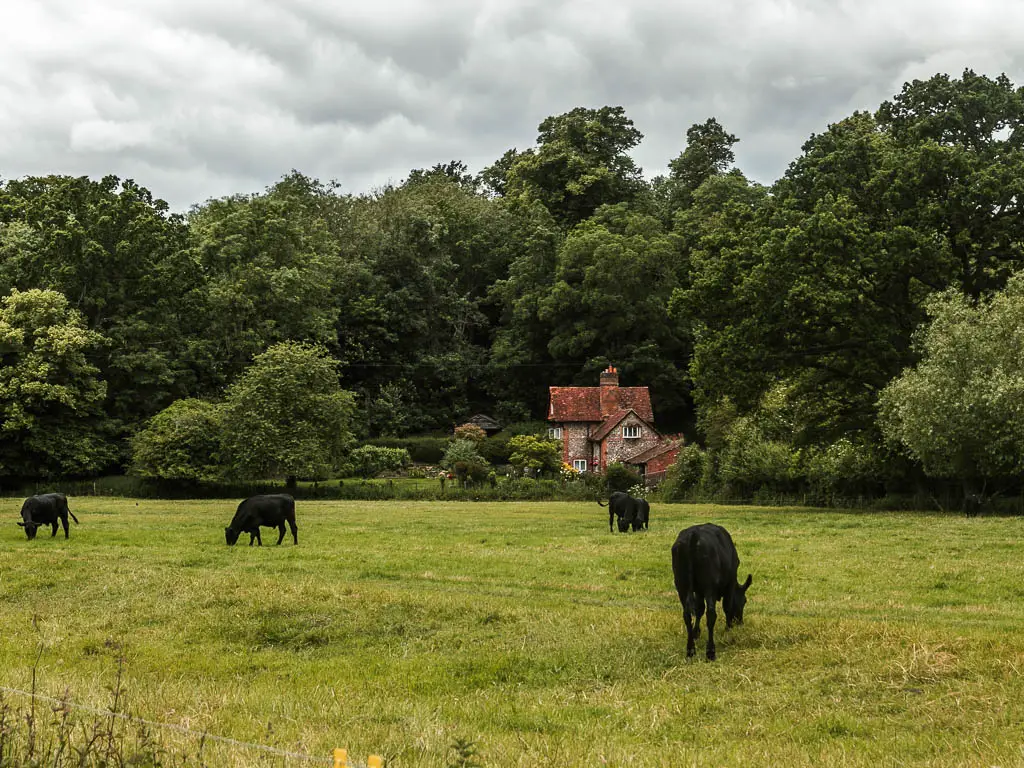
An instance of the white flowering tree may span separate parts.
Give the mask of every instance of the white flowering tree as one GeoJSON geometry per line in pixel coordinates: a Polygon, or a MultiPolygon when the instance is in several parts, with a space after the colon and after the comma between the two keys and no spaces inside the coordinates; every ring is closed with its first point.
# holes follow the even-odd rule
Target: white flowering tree
{"type": "Polygon", "coordinates": [[[927,475],[962,479],[966,494],[976,494],[985,481],[1024,471],[1024,273],[1017,273],[1002,292],[976,304],[952,290],[934,297],[927,307],[931,321],[918,332],[917,343],[922,358],[915,367],[907,369],[886,387],[880,398],[880,425],[887,439],[899,445],[921,462],[927,475]]]}

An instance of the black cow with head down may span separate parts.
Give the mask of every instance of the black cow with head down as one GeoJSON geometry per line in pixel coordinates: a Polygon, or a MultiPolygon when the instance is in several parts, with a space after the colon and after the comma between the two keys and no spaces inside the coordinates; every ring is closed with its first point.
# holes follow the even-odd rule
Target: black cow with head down
{"type": "Polygon", "coordinates": [[[638,531],[648,527],[650,512],[649,504],[645,499],[635,498],[624,492],[618,491],[611,494],[607,505],[598,500],[599,506],[608,506],[609,512],[609,531],[613,532],[613,521],[617,519],[617,525],[620,532],[624,533],[630,530],[638,531]]]}
{"type": "Polygon", "coordinates": [[[687,528],[680,532],[672,548],[672,564],[675,586],[683,609],[687,635],[687,657],[695,654],[695,640],[699,633],[700,619],[706,608],[708,636],[706,656],[709,661],[716,659],[714,628],[716,621],[715,603],[721,599],[728,629],[734,624],[742,624],[747,591],[753,579],[749,574],[741,586],[737,580],[739,558],[730,534],[723,528],[710,522],[687,528]]]}
{"type": "Polygon", "coordinates": [[[246,532],[250,534],[250,547],[255,542],[262,547],[259,527],[276,527],[279,531],[278,546],[282,543],[285,533],[285,522],[289,526],[295,543],[297,546],[297,530],[294,498],[288,494],[255,495],[241,502],[229,526],[225,528],[226,542],[230,547],[236,543],[241,533],[246,532]]]}
{"type": "Polygon", "coordinates": [[[66,539],[69,538],[69,530],[68,515],[72,518],[76,524],[80,524],[76,516],[70,511],[66,495],[59,493],[49,493],[30,497],[24,501],[21,511],[22,521],[17,524],[24,528],[27,537],[30,541],[35,538],[39,527],[48,525],[52,527],[51,537],[55,537],[58,529],[58,522],[62,525],[66,539]]]}

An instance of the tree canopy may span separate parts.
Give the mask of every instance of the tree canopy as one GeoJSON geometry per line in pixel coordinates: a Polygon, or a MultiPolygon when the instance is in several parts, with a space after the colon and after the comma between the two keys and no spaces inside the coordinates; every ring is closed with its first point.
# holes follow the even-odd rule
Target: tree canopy
{"type": "MultiPolygon", "coordinates": [[[[713,115],[685,130],[685,145],[661,175],[647,181],[632,156],[643,136],[621,106],[579,107],[541,120],[533,145],[508,149],[478,173],[450,157],[411,171],[403,182],[358,195],[292,170],[264,191],[206,200],[180,215],[133,179],[47,176],[0,181],[0,477],[28,479],[119,471],[133,448],[134,472],[192,481],[213,475],[215,463],[236,476],[324,477],[342,465],[351,445],[363,438],[450,432],[474,413],[488,413],[507,424],[544,417],[550,385],[595,386],[598,372],[613,363],[627,386],[649,386],[657,427],[703,444],[704,453],[687,452],[687,477],[703,489],[829,487],[833,493],[921,484],[929,473],[978,477],[1015,471],[1006,435],[988,443],[1001,460],[967,451],[957,460],[917,439],[933,417],[911,403],[942,358],[939,328],[971,328],[945,334],[974,340],[967,358],[982,371],[998,343],[978,329],[1018,290],[1015,275],[1024,268],[1024,90],[1007,79],[966,72],[909,82],[872,112],[854,112],[810,136],[781,178],[768,186],[753,182],[737,164],[738,139],[713,115]],[[223,429],[217,463],[209,458],[218,423],[223,429]]],[[[988,390],[959,382],[960,369],[943,383],[946,401],[988,390]]]]}

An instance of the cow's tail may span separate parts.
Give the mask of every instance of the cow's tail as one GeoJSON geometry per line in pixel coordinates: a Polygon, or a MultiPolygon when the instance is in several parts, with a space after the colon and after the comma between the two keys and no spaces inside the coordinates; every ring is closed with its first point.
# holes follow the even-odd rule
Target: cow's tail
{"type": "Polygon", "coordinates": [[[77,518],[74,514],[70,509],[68,506],[68,512],[71,517],[76,524],[80,524],[77,518]]]}
{"type": "Polygon", "coordinates": [[[607,507],[608,505],[603,503],[599,500],[596,502],[602,507],[607,507]]]}

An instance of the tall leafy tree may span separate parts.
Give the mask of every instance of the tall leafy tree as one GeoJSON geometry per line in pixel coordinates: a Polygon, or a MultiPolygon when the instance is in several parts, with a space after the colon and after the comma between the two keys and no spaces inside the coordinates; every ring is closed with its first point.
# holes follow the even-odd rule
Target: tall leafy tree
{"type": "Polygon", "coordinates": [[[898,165],[891,170],[884,200],[898,212],[899,223],[936,234],[949,270],[944,280],[974,298],[1002,287],[1011,273],[1024,266],[1024,88],[1016,87],[1004,74],[993,80],[966,69],[958,80],[945,75],[909,82],[895,98],[882,104],[877,119],[898,149],[898,165]]]}
{"type": "Polygon", "coordinates": [[[538,201],[525,205],[514,205],[514,227],[510,233],[511,241],[519,245],[519,252],[510,263],[507,276],[494,282],[490,289],[490,300],[501,311],[497,320],[486,371],[489,392],[494,400],[498,417],[509,421],[524,420],[545,410],[549,384],[567,380],[577,371],[572,362],[555,358],[549,349],[550,325],[540,317],[540,305],[555,284],[558,251],[566,237],[547,209],[538,201]]]}
{"type": "MultiPolygon", "coordinates": [[[[589,217],[600,205],[631,201],[646,188],[640,170],[628,153],[643,137],[621,107],[606,107],[595,110],[580,107],[564,114],[547,118],[540,124],[536,148],[502,158],[504,179],[497,182],[508,197],[540,201],[561,225],[570,227],[589,217]]],[[[492,170],[488,178],[501,175],[492,170]]]]}
{"type": "Polygon", "coordinates": [[[575,362],[575,383],[593,385],[598,372],[611,361],[626,375],[651,387],[661,423],[678,425],[688,408],[685,370],[690,350],[668,318],[668,304],[684,270],[678,236],[665,232],[657,218],[633,211],[624,204],[603,208],[569,234],[558,255],[554,283],[538,306],[538,319],[548,326],[548,348],[553,358],[575,362]]]}
{"type": "Polygon", "coordinates": [[[905,370],[884,390],[880,399],[880,423],[887,437],[920,462],[928,475],[961,479],[966,493],[977,493],[987,481],[1017,476],[1024,468],[1024,272],[1009,280],[1006,289],[976,304],[953,288],[932,298],[928,303],[930,321],[919,334],[921,361],[905,370]]]}
{"type": "Polygon", "coordinates": [[[82,315],[58,292],[38,289],[22,292],[15,289],[0,302],[0,477],[34,478],[89,474],[106,468],[116,459],[116,448],[104,409],[106,384],[89,358],[105,341],[100,335],[88,329],[82,315]]]}
{"type": "Polygon", "coordinates": [[[339,468],[353,444],[352,422],[355,410],[354,396],[340,387],[336,363],[324,347],[284,341],[258,355],[251,366],[228,388],[224,405],[224,448],[231,475],[247,478],[266,478],[285,477],[289,485],[294,485],[297,478],[326,478],[339,468]]]}
{"type": "Polygon", "coordinates": [[[695,257],[694,293],[685,298],[695,310],[696,349],[693,372],[700,391],[731,395],[741,407],[750,408],[773,381],[794,383],[793,394],[804,401],[801,440],[833,440],[852,431],[872,433],[875,429],[875,400],[886,383],[914,358],[910,336],[923,318],[926,297],[950,286],[974,298],[1002,286],[1009,272],[1020,267],[1024,231],[1018,211],[1023,174],[1020,125],[1021,91],[1002,78],[993,81],[966,71],[959,81],[942,76],[910,84],[875,115],[858,113],[810,139],[758,216],[742,245],[722,250],[725,260],[712,264],[695,257]]]}
{"type": "Polygon", "coordinates": [[[289,340],[333,344],[338,310],[332,291],[339,269],[336,238],[329,225],[328,209],[333,190],[294,172],[263,194],[234,196],[210,201],[189,213],[190,258],[204,270],[203,309],[190,323],[197,339],[189,352],[204,375],[203,392],[215,392],[244,369],[254,356],[273,344],[289,340]]]}
{"type": "Polygon", "coordinates": [[[393,432],[399,423],[415,431],[449,426],[455,417],[487,406],[481,371],[501,309],[490,299],[490,286],[505,275],[520,246],[515,236],[516,218],[506,203],[478,194],[445,173],[437,173],[360,200],[352,212],[352,236],[342,244],[343,269],[355,279],[340,281],[334,295],[340,309],[337,329],[339,353],[349,382],[365,397],[369,430],[376,433],[393,432]]]}
{"type": "Polygon", "coordinates": [[[89,328],[107,338],[110,343],[89,352],[108,385],[106,411],[126,432],[194,385],[194,376],[186,354],[188,321],[202,305],[195,291],[202,284],[201,268],[184,254],[186,231],[182,218],[169,212],[167,204],[131,180],[107,176],[97,182],[84,177],[50,176],[11,180],[0,184],[0,293],[38,288],[60,291],[83,316],[89,328]]]}
{"type": "Polygon", "coordinates": [[[713,116],[701,124],[695,124],[687,130],[687,145],[683,152],[669,163],[670,172],[665,191],[672,211],[689,207],[695,190],[711,177],[726,173],[735,161],[735,154],[732,148],[739,140],[735,135],[728,133],[713,116]]]}

